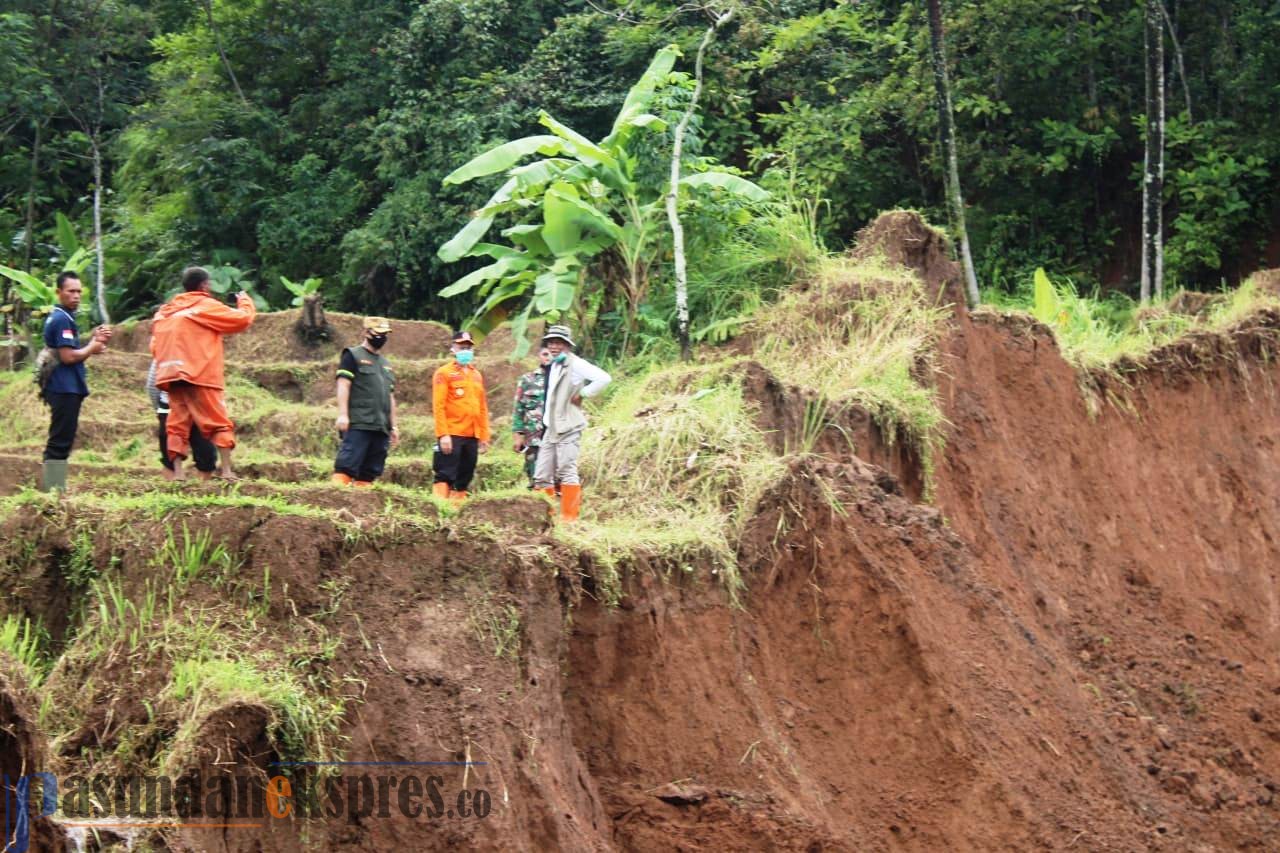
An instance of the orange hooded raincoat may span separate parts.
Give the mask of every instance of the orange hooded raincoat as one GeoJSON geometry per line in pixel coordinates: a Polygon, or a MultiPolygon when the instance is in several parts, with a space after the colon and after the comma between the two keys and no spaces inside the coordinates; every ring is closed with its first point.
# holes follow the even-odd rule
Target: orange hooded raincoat
{"type": "Polygon", "coordinates": [[[234,424],[227,414],[223,392],[225,384],[223,335],[245,331],[253,322],[257,311],[250,297],[241,294],[234,310],[204,291],[190,291],[178,295],[159,310],[153,319],[151,351],[156,362],[156,385],[169,393],[170,410],[165,427],[168,454],[172,460],[190,455],[189,436],[193,425],[218,448],[235,448],[234,424]]]}
{"type": "Polygon", "coordinates": [[[230,308],[215,297],[202,291],[183,292],[165,304],[155,315],[152,328],[151,351],[157,363],[156,386],[167,391],[173,382],[185,382],[196,386],[223,389],[225,385],[223,336],[247,330],[257,314],[251,298],[246,295],[239,296],[236,308],[230,308]]]}

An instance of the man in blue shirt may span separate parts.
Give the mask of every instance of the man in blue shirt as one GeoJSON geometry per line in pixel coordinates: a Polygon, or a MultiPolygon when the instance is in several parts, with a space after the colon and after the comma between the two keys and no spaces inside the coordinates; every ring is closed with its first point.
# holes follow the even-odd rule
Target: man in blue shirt
{"type": "Polygon", "coordinates": [[[85,360],[105,350],[113,331],[106,325],[95,330],[88,344],[82,347],[74,315],[80,306],[84,286],[76,273],[68,271],[60,274],[57,279],[58,305],[54,307],[44,326],[44,345],[57,354],[57,365],[44,388],[43,395],[51,410],[51,422],[43,458],[43,487],[45,491],[65,491],[68,459],[77,432],[80,409],[84,399],[89,393],[86,380],[85,360]]]}

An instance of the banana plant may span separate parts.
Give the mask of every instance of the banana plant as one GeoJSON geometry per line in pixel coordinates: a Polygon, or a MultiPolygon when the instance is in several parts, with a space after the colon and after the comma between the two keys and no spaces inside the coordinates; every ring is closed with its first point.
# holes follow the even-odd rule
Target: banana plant
{"type": "MultiPolygon", "coordinates": [[[[24,271],[0,265],[0,274],[13,282],[12,294],[36,314],[47,313],[57,304],[56,288],[39,277],[24,271]]],[[[7,305],[3,308],[7,311],[13,310],[13,305],[7,305]]]]}
{"type": "MultiPolygon", "coordinates": [[[[48,314],[58,302],[56,287],[37,276],[28,272],[0,265],[0,275],[13,282],[12,294],[36,315],[48,314]]],[[[55,233],[56,241],[64,259],[59,266],[59,270],[74,272],[82,277],[94,261],[93,246],[82,246],[75,234],[73,226],[64,214],[57,212],[55,222],[55,233]]],[[[8,312],[14,310],[12,305],[6,305],[2,310],[8,312]]]]}
{"type": "Polygon", "coordinates": [[[310,277],[299,283],[294,282],[282,275],[279,278],[281,283],[294,297],[291,303],[292,308],[302,306],[306,298],[318,294],[324,278],[310,277]]]}
{"type": "MultiPolygon", "coordinates": [[[[473,291],[480,302],[471,326],[486,330],[510,315],[513,302],[528,300],[511,321],[520,353],[527,347],[526,326],[534,313],[556,319],[574,304],[590,262],[604,252],[615,252],[626,272],[621,283],[632,319],[648,289],[648,268],[656,257],[665,188],[643,184],[637,177],[638,159],[631,144],[637,132],[665,132],[667,123],[648,111],[658,89],[669,81],[679,50],[673,45],[660,49],[637,83],[630,89],[608,135],[596,143],[542,111],[538,122],[549,132],[505,142],[473,158],[444,178],[445,185],[456,185],[502,173],[506,179],[464,227],[438,250],[438,256],[449,264],[467,257],[488,257],[491,262],[453,282],[439,294],[449,298],[473,291]],[[517,222],[499,233],[508,243],[483,242],[499,216],[511,215],[517,222]]],[[[681,185],[714,187],[758,201],[768,197],[766,192],[748,180],[727,172],[709,171],[686,175],[681,185]]]]}

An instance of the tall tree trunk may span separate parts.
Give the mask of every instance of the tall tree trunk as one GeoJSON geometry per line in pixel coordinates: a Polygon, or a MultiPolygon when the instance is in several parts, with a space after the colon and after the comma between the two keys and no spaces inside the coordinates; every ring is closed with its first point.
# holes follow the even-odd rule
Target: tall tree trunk
{"type": "Polygon", "coordinates": [[[29,185],[25,216],[24,245],[24,270],[30,273],[34,244],[35,205],[37,193],[39,176],[39,165],[43,136],[44,121],[36,121],[35,126],[35,134],[32,149],[29,185]]]}
{"type": "Polygon", "coordinates": [[[1091,9],[1086,6],[1083,12],[1089,43],[1089,47],[1087,51],[1086,72],[1087,89],[1090,106],[1095,110],[1099,108],[1099,102],[1095,64],[1096,54],[1093,41],[1094,35],[1094,21],[1091,9]]]}
{"type": "Polygon", "coordinates": [[[1179,78],[1182,84],[1188,124],[1193,124],[1192,103],[1181,46],[1176,33],[1173,20],[1163,2],[1160,2],[1160,9],[1163,19],[1166,25],[1174,52],[1174,59],[1179,78]]]}
{"type": "Polygon", "coordinates": [[[683,229],[678,210],[678,200],[681,175],[681,161],[685,134],[697,107],[703,84],[703,63],[705,51],[721,27],[728,23],[737,7],[730,7],[728,11],[715,16],[713,23],[708,27],[697,51],[695,63],[695,85],[688,107],[675,129],[670,172],[670,186],[666,198],[666,208],[673,238],[673,260],[675,277],[678,332],[682,361],[689,361],[691,356],[689,324],[687,268],[683,229]]]}
{"type": "MultiPolygon", "coordinates": [[[[26,204],[23,255],[23,269],[27,272],[31,271],[34,248],[35,208],[38,188],[40,156],[42,148],[44,120],[38,120],[34,123],[34,136],[32,148],[28,195],[26,204]]],[[[9,369],[14,369],[30,349],[32,341],[28,326],[29,312],[19,299],[14,298],[12,282],[6,281],[7,296],[6,302],[14,305],[13,313],[6,315],[7,331],[10,337],[9,354],[9,369]],[[16,342],[16,337],[20,330],[26,330],[27,349],[21,352],[16,342]]]]}
{"type": "Polygon", "coordinates": [[[239,84],[233,69],[226,54],[220,35],[215,23],[212,11],[212,0],[202,0],[202,4],[206,13],[207,23],[209,28],[215,39],[216,46],[223,65],[237,94],[244,105],[249,107],[249,103],[239,84]]]}
{"type": "Polygon", "coordinates": [[[93,199],[93,237],[96,257],[95,296],[101,323],[109,325],[111,322],[107,307],[105,288],[105,269],[101,209],[103,173],[101,151],[96,135],[91,138],[94,186],[93,199]]]}
{"type": "Polygon", "coordinates": [[[928,12],[941,141],[946,159],[946,193],[959,246],[966,287],[966,295],[969,306],[974,307],[978,305],[980,298],[965,222],[964,207],[958,171],[958,162],[948,75],[947,71],[941,5],[941,0],[926,0],[928,12]]]}
{"type": "Polygon", "coordinates": [[[1144,20],[1144,37],[1146,60],[1145,90],[1146,122],[1146,141],[1144,157],[1143,194],[1143,241],[1140,290],[1141,301],[1146,304],[1154,295],[1157,299],[1163,296],[1163,257],[1162,204],[1164,169],[1164,73],[1162,0],[1146,0],[1144,20]]]}
{"type": "Polygon", "coordinates": [[[93,238],[96,258],[95,295],[101,323],[107,325],[111,323],[105,292],[105,252],[103,242],[102,213],[103,175],[101,145],[102,128],[105,117],[105,88],[102,72],[100,68],[96,78],[97,98],[97,113],[89,134],[93,164],[94,193],[93,198],[93,238]]]}

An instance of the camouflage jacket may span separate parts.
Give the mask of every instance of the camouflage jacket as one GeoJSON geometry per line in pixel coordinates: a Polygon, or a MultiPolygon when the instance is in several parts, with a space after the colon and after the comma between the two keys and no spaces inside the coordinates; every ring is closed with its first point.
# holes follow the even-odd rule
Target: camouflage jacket
{"type": "Polygon", "coordinates": [[[545,388],[546,374],[541,368],[520,377],[517,383],[514,400],[512,422],[512,433],[523,433],[526,437],[527,446],[539,446],[543,426],[542,416],[545,399],[545,388]]]}

